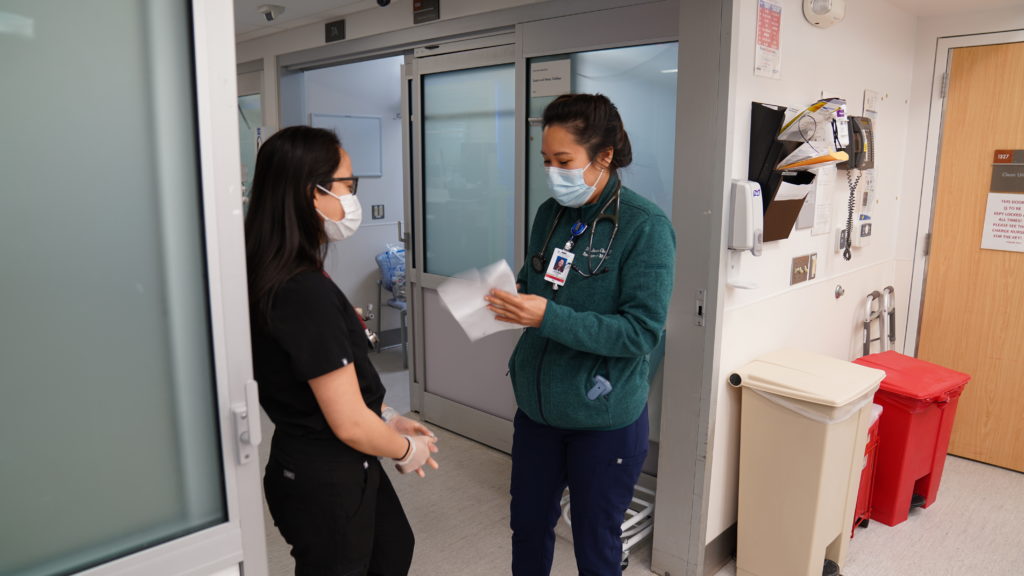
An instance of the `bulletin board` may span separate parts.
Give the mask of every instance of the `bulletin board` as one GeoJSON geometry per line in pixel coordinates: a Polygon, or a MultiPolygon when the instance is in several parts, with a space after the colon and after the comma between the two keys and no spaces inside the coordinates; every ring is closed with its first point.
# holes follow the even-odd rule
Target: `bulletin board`
{"type": "Polygon", "coordinates": [[[382,122],[380,117],[366,116],[320,114],[311,113],[310,118],[310,126],[332,130],[337,134],[344,148],[351,158],[353,169],[353,176],[360,177],[382,177],[382,122]]]}

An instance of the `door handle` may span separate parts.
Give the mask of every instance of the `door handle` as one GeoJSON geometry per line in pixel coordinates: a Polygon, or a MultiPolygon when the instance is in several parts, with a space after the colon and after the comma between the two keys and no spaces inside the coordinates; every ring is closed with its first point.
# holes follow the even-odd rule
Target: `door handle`
{"type": "Polygon", "coordinates": [[[259,416],[258,384],[255,380],[247,380],[245,387],[245,397],[243,402],[233,404],[231,409],[235,427],[235,437],[237,450],[238,464],[243,465],[251,461],[256,454],[258,447],[262,440],[261,427],[259,416]]]}

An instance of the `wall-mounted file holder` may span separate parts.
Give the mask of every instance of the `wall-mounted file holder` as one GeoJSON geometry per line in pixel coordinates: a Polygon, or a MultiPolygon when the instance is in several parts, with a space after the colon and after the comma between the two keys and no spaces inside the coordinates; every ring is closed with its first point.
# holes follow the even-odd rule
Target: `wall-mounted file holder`
{"type": "Polygon", "coordinates": [[[763,242],[788,238],[803,205],[803,198],[775,198],[783,181],[796,185],[810,184],[816,175],[808,171],[792,172],[779,171],[774,168],[801,144],[800,142],[778,140],[777,136],[785,120],[785,107],[753,102],[751,113],[750,148],[748,174],[748,179],[759,182],[763,196],[764,218],[763,242]]]}

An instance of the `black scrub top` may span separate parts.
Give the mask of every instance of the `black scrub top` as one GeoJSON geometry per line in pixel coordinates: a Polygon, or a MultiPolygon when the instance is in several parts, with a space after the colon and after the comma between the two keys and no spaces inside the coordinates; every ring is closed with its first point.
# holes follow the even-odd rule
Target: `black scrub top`
{"type": "Polygon", "coordinates": [[[275,425],[275,447],[283,435],[315,444],[348,448],[336,438],[319,407],[308,381],[353,363],[364,402],[373,411],[379,415],[386,390],[369,358],[369,347],[363,325],[348,299],[323,271],[306,271],[296,275],[279,287],[272,300],[269,323],[253,318],[252,345],[255,377],[258,383],[261,404],[275,425]]]}

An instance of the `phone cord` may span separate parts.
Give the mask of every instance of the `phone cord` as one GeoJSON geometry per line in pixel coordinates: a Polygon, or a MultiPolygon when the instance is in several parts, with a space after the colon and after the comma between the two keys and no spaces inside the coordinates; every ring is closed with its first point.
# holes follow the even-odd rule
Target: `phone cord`
{"type": "Polygon", "coordinates": [[[859,171],[855,181],[852,177],[853,168],[846,172],[849,190],[848,211],[846,226],[846,243],[844,248],[843,257],[847,261],[851,260],[852,256],[851,248],[852,244],[852,231],[853,217],[856,201],[856,190],[864,173],[859,171]]]}

